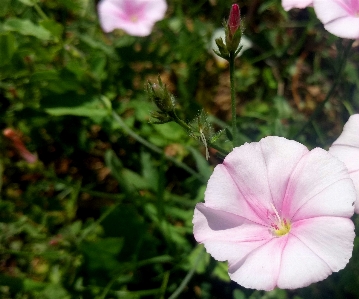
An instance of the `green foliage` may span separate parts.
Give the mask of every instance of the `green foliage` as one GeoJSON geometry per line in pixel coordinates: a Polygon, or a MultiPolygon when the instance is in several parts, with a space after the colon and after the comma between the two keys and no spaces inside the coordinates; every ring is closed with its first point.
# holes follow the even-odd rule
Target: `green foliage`
{"type": "MultiPolygon", "coordinates": [[[[209,45],[212,33],[227,15],[232,1],[168,1],[169,8],[165,19],[157,23],[149,37],[132,37],[121,31],[105,35],[99,27],[95,0],[2,0],[0,7],[0,114],[1,130],[10,127],[20,132],[27,148],[38,155],[38,162],[30,164],[23,160],[9,139],[0,136],[0,298],[27,298],[168,298],[180,290],[179,298],[222,298],[245,299],[355,298],[359,296],[358,243],[347,268],[322,282],[297,291],[274,290],[270,292],[247,290],[229,281],[226,264],[214,261],[192,237],[192,220],[195,204],[203,201],[206,184],[214,168],[231,149],[229,76],[227,68],[217,65],[209,45]],[[153,87],[160,76],[161,91],[153,87]],[[162,124],[151,124],[151,111],[155,119],[162,124]],[[149,101],[145,89],[149,81],[147,88],[154,103],[149,101]]],[[[256,141],[269,134],[294,138],[310,147],[320,146],[327,147],[339,134],[348,115],[358,111],[358,51],[352,54],[341,77],[340,86],[315,119],[301,131],[336,79],[337,64],[333,62],[348,42],[332,37],[320,27],[312,10],[284,12],[278,0],[240,1],[245,26],[244,35],[253,42],[253,47],[236,60],[235,80],[238,118],[237,124],[240,143],[256,141]]]]}

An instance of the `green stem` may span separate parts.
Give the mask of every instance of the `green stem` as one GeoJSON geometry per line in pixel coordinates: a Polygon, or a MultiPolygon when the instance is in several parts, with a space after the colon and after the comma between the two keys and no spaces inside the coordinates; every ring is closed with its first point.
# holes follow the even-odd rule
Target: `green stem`
{"type": "Polygon", "coordinates": [[[202,248],[201,252],[198,255],[193,266],[187,274],[180,285],[175,291],[168,299],[176,299],[183,291],[186,287],[189,282],[193,276],[195,272],[200,261],[202,260],[205,250],[202,248]]]}
{"type": "Polygon", "coordinates": [[[325,98],[316,108],[308,120],[303,126],[293,137],[293,139],[297,139],[304,131],[307,127],[319,114],[323,109],[326,103],[327,103],[334,93],[337,86],[342,78],[341,77],[343,71],[345,67],[347,59],[353,44],[354,40],[349,42],[347,46],[345,48],[341,57],[340,57],[338,70],[335,76],[335,79],[330,89],[325,98]]]}
{"type": "Polygon", "coordinates": [[[110,207],[94,222],[88,227],[84,229],[83,230],[81,235],[77,238],[78,244],[80,244],[97,226],[103,221],[118,207],[120,203],[116,203],[110,207]]]}
{"type": "Polygon", "coordinates": [[[231,51],[229,55],[230,78],[231,101],[232,113],[232,136],[233,140],[232,141],[233,147],[235,147],[239,145],[238,138],[237,130],[236,111],[236,105],[235,91],[234,72],[234,68],[235,52],[231,51]]]}
{"type": "Polygon", "coordinates": [[[34,7],[35,9],[40,16],[43,20],[48,20],[48,17],[47,16],[41,8],[36,2],[34,5],[34,7]]]}
{"type": "MultiPolygon", "coordinates": [[[[174,114],[170,115],[174,121],[187,131],[188,131],[190,132],[194,130],[186,123],[178,117],[176,113],[172,113],[174,114]]],[[[224,150],[224,149],[217,145],[216,145],[208,140],[207,141],[208,146],[213,148],[217,150],[219,153],[221,157],[226,157],[224,156],[228,155],[228,151],[224,150]]]]}
{"type": "Polygon", "coordinates": [[[154,152],[164,156],[166,159],[172,162],[179,167],[183,169],[195,177],[200,181],[204,182],[208,181],[202,176],[198,173],[196,172],[185,164],[172,157],[163,154],[163,150],[149,142],[137,134],[127,126],[120,116],[115,112],[112,112],[113,117],[126,133],[145,146],[154,152]]]}

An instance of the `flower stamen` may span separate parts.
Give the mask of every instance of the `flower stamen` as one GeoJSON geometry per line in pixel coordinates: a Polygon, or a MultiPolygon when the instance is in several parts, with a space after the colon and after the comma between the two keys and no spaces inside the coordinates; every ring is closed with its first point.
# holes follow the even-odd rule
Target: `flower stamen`
{"type": "Polygon", "coordinates": [[[274,211],[276,218],[275,222],[272,222],[270,225],[272,234],[276,236],[276,237],[280,237],[285,235],[288,234],[291,228],[291,223],[286,220],[285,218],[281,219],[274,205],[272,203],[271,205],[274,211]]]}

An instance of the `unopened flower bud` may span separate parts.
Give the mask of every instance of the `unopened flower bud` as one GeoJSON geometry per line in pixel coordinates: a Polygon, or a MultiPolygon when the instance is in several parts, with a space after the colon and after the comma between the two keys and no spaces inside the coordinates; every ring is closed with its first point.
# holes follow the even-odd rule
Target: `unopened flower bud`
{"type": "Polygon", "coordinates": [[[241,38],[242,33],[240,27],[241,23],[240,10],[238,4],[233,4],[231,8],[228,21],[225,25],[226,37],[226,46],[228,51],[230,52],[234,52],[238,49],[241,38]]]}
{"type": "Polygon", "coordinates": [[[240,14],[240,10],[238,4],[233,4],[231,8],[227,25],[230,33],[232,34],[230,35],[234,35],[240,26],[241,21],[240,14]]]}
{"type": "Polygon", "coordinates": [[[172,112],[174,109],[174,101],[173,97],[168,91],[165,85],[164,86],[159,76],[158,83],[153,83],[155,84],[149,83],[148,82],[147,87],[147,92],[150,98],[162,112],[172,112]]]}

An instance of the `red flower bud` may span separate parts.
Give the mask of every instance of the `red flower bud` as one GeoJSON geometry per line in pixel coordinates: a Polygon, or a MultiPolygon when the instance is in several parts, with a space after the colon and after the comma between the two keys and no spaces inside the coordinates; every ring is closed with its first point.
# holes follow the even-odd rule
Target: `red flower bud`
{"type": "Polygon", "coordinates": [[[233,4],[231,8],[227,25],[231,34],[232,34],[233,36],[240,26],[241,19],[240,18],[240,10],[238,4],[233,4]]]}

